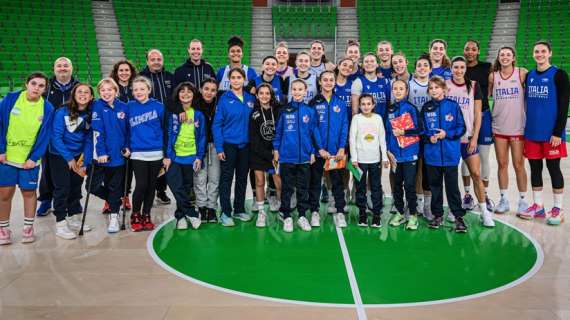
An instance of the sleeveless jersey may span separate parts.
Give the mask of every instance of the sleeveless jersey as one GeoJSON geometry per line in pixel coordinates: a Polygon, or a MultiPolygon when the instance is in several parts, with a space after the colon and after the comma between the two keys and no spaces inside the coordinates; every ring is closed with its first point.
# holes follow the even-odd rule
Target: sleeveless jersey
{"type": "Polygon", "coordinates": [[[374,81],[370,80],[364,76],[359,78],[362,83],[362,93],[366,93],[371,94],[374,98],[376,102],[376,106],[374,111],[384,117],[387,105],[390,99],[390,92],[391,88],[388,78],[378,78],[374,81]]]}
{"type": "MultiPolygon", "coordinates": [[[[307,91],[304,99],[303,102],[307,104],[316,96],[318,92],[317,83],[317,77],[313,74],[309,74],[309,78],[302,78],[300,79],[304,80],[307,85],[307,91]]],[[[291,86],[293,81],[300,78],[297,76],[297,72],[293,72],[293,73],[289,78],[289,82],[288,101],[290,102],[292,99],[292,90],[291,86]]]]}
{"type": "Polygon", "coordinates": [[[471,81],[472,85],[469,93],[467,93],[467,88],[466,84],[460,85],[456,84],[451,80],[447,80],[446,82],[448,89],[446,97],[457,102],[460,106],[466,127],[466,131],[464,135],[461,139],[463,143],[467,142],[468,138],[473,136],[474,124],[475,117],[474,112],[475,106],[474,102],[475,102],[474,96],[476,88],[476,83],[473,81],[471,81]]]}
{"type": "Polygon", "coordinates": [[[439,66],[441,67],[433,68],[429,76],[430,78],[434,76],[440,76],[445,80],[450,80],[452,77],[452,73],[450,68],[448,67],[447,67],[439,66]]]}
{"type": "Polygon", "coordinates": [[[188,120],[180,125],[180,130],[178,134],[177,139],[174,145],[174,149],[177,156],[188,156],[195,155],[196,153],[195,125],[194,120],[194,110],[195,109],[191,108],[185,111],[187,119],[188,120]]]}
{"type": "Polygon", "coordinates": [[[321,62],[321,64],[317,66],[310,66],[309,73],[313,74],[317,77],[319,77],[322,72],[326,70],[326,67],[324,62],[321,62]]]}
{"type": "Polygon", "coordinates": [[[494,72],[493,90],[492,94],[494,99],[494,104],[492,114],[492,123],[493,133],[505,135],[523,135],[525,124],[525,112],[523,87],[520,78],[520,69],[515,67],[512,74],[507,78],[503,79],[499,71],[494,72]]]}
{"type": "Polygon", "coordinates": [[[338,83],[335,85],[334,92],[338,97],[346,103],[348,112],[349,114],[349,120],[352,114],[352,105],[351,96],[352,98],[351,89],[353,80],[347,79],[345,84],[341,86],[338,83]]]}
{"type": "Polygon", "coordinates": [[[289,77],[293,72],[293,68],[289,66],[286,66],[284,69],[276,71],[276,75],[281,76],[279,77],[285,78],[289,77]]]}
{"type": "MultiPolygon", "coordinates": [[[[275,96],[278,102],[282,102],[283,100],[283,91],[281,85],[281,79],[279,76],[275,75],[272,80],[272,81],[268,83],[271,85],[275,94],[275,96]]],[[[261,84],[266,82],[263,79],[263,74],[254,79],[256,88],[261,84]]]]}
{"type": "Polygon", "coordinates": [[[408,85],[409,86],[408,101],[409,103],[415,106],[419,113],[421,112],[423,105],[428,101],[432,99],[428,93],[428,82],[424,85],[420,83],[413,77],[409,80],[408,85]]]}
{"type": "MultiPolygon", "coordinates": [[[[557,117],[557,92],[554,80],[555,75],[558,69],[556,66],[552,66],[544,72],[538,73],[535,69],[529,72],[526,79],[526,88],[525,92],[526,102],[526,119],[524,132],[525,138],[534,141],[540,141],[545,142],[550,140],[554,129],[557,117]]],[[[563,132],[562,140],[565,141],[565,132],[563,132]]]]}
{"type": "Polygon", "coordinates": [[[8,127],[6,131],[6,149],[5,153],[7,164],[21,168],[26,161],[35,144],[37,135],[40,130],[43,121],[44,111],[44,100],[41,96],[37,102],[31,102],[26,99],[27,91],[22,91],[16,101],[10,113],[8,127]]]}
{"type": "MultiPolygon", "coordinates": [[[[219,91],[226,91],[230,90],[230,85],[229,76],[230,66],[226,65],[223,71],[223,75],[219,78],[219,71],[218,73],[219,91]]],[[[246,65],[242,65],[242,68],[245,73],[246,77],[244,84],[244,85],[248,83],[250,77],[254,74],[255,74],[255,69],[251,68],[246,65]]]]}

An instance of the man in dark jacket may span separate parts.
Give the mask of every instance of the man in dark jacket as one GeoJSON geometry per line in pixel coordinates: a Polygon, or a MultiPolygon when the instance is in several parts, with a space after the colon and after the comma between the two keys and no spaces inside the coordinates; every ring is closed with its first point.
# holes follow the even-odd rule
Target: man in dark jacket
{"type": "MultiPolygon", "coordinates": [[[[48,100],[56,109],[60,107],[70,99],[72,89],[79,81],[72,76],[73,70],[73,66],[71,60],[66,57],[60,57],[55,60],[53,69],[54,75],[49,81],[48,86],[43,95],[44,99],[48,100]]],[[[38,201],[41,202],[37,210],[37,216],[44,216],[48,214],[51,208],[52,196],[54,187],[51,178],[51,172],[46,151],[46,155],[42,159],[42,171],[40,180],[38,201]]]]}
{"type": "MultiPolygon", "coordinates": [[[[152,83],[153,89],[152,87],[151,97],[163,103],[166,108],[169,112],[178,114],[182,111],[176,112],[173,108],[173,103],[171,102],[174,78],[172,74],[164,69],[164,59],[160,50],[156,49],[151,49],[146,53],[147,65],[139,74],[148,78],[152,83]]],[[[170,204],[171,202],[170,198],[166,195],[166,190],[167,186],[166,181],[166,175],[162,175],[157,179],[156,190],[157,192],[156,196],[159,203],[164,204],[170,204]]]]}
{"type": "Polygon", "coordinates": [[[173,89],[181,82],[188,81],[194,84],[197,89],[205,78],[215,78],[215,72],[211,64],[202,59],[203,49],[201,40],[194,39],[190,41],[188,48],[189,59],[175,70],[174,77],[174,82],[173,89]]]}

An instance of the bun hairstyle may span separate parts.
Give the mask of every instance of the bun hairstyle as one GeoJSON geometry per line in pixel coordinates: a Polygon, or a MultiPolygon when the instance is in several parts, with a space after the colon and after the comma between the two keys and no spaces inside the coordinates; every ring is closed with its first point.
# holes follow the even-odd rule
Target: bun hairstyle
{"type": "Polygon", "coordinates": [[[228,43],[228,50],[233,47],[236,46],[237,46],[243,49],[244,43],[243,39],[241,37],[237,36],[233,36],[228,40],[227,45],[228,43]]]}
{"type": "Polygon", "coordinates": [[[360,43],[356,40],[354,39],[350,39],[348,40],[347,41],[347,47],[353,46],[357,46],[360,47],[360,43]]]}

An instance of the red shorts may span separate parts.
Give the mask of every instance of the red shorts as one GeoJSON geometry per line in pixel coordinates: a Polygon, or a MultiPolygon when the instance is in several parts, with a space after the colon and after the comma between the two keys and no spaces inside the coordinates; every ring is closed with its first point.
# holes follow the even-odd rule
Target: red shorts
{"type": "Polygon", "coordinates": [[[549,142],[534,141],[530,140],[526,140],[524,147],[524,156],[529,159],[556,159],[563,158],[567,157],[567,149],[566,142],[562,141],[560,145],[554,148],[553,148],[549,142]]]}
{"type": "Polygon", "coordinates": [[[524,135],[510,135],[496,134],[495,132],[494,137],[495,139],[499,139],[508,140],[509,142],[520,141],[525,141],[524,135]]]}

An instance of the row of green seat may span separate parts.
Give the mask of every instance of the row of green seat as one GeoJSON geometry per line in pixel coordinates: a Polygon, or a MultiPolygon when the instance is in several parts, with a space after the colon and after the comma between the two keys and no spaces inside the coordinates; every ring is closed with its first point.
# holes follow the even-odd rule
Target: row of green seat
{"type": "Polygon", "coordinates": [[[335,30],[337,24],[336,7],[326,6],[304,5],[278,5],[272,7],[272,15],[273,23],[277,36],[281,38],[334,38],[335,30]]]}

